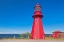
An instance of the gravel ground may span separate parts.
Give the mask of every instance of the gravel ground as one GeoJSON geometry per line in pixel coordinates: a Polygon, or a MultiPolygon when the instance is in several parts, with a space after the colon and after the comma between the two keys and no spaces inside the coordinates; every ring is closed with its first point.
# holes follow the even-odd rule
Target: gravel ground
{"type": "Polygon", "coordinates": [[[0,40],[0,42],[64,42],[64,40],[0,40]]]}

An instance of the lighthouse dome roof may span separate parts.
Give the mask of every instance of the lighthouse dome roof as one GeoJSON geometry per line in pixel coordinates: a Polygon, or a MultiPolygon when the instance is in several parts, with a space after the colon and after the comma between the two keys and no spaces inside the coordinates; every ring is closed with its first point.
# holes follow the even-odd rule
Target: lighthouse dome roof
{"type": "Polygon", "coordinates": [[[40,6],[38,2],[36,5],[36,6],[40,6]]]}

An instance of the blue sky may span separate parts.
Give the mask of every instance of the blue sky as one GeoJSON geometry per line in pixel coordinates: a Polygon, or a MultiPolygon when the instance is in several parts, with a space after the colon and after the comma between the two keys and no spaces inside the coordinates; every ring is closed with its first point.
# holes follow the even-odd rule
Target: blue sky
{"type": "Polygon", "coordinates": [[[17,34],[26,32],[30,32],[32,27],[33,20],[32,16],[34,12],[34,6],[35,6],[37,2],[41,5],[42,9],[42,14],[44,15],[44,19],[43,17],[42,21],[44,29],[44,32],[47,34],[51,33],[56,30],[59,30],[64,32],[64,0],[0,0],[0,34],[11,34],[16,33],[14,34],[18,33],[17,34]]]}

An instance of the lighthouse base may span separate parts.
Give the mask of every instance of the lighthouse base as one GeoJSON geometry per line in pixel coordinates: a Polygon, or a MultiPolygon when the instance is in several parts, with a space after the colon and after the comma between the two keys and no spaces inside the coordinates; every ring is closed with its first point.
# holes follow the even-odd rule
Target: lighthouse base
{"type": "Polygon", "coordinates": [[[44,36],[40,38],[36,38],[36,35],[34,38],[31,36],[30,35],[30,39],[45,39],[45,37],[44,36]]]}

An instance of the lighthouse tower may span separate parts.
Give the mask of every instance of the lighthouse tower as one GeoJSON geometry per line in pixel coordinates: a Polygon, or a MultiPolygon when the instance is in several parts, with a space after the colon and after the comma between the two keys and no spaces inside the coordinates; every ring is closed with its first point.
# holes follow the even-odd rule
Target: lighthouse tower
{"type": "Polygon", "coordinates": [[[32,27],[31,34],[30,38],[33,39],[44,39],[45,37],[44,30],[43,29],[42,20],[43,16],[41,10],[41,6],[37,3],[35,7],[34,8],[34,15],[32,16],[34,19],[32,27]]]}

